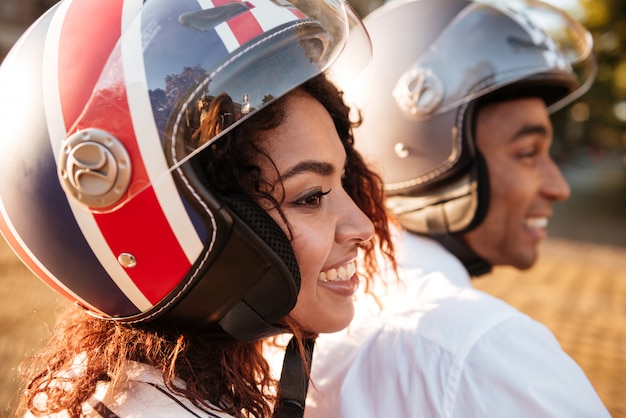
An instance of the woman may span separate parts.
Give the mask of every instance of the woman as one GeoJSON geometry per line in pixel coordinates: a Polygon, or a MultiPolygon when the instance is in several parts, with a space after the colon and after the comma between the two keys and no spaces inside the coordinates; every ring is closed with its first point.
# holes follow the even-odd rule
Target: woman
{"type": "MultiPolygon", "coordinates": [[[[379,178],[369,171],[353,148],[348,111],[338,91],[322,75],[344,46],[352,17],[341,2],[276,3],[264,0],[199,6],[198,1],[149,1],[72,0],[59,3],[24,35],[1,68],[0,86],[14,100],[1,119],[12,128],[1,144],[13,158],[2,158],[0,193],[2,233],[22,259],[41,279],[76,305],[60,322],[48,346],[24,370],[28,383],[21,403],[26,414],[70,416],[283,416],[282,387],[271,376],[261,348],[269,336],[291,331],[303,362],[311,352],[303,348],[316,334],[345,328],[353,316],[352,297],[359,282],[356,261],[363,248],[367,275],[374,273],[374,247],[390,248],[379,178]],[[193,114],[207,108],[217,107],[216,117],[193,114]],[[32,103],[41,104],[40,112],[32,113],[32,103]],[[39,113],[45,119],[32,123],[39,113]]],[[[307,365],[298,364],[297,375],[307,376],[307,365]]]]}

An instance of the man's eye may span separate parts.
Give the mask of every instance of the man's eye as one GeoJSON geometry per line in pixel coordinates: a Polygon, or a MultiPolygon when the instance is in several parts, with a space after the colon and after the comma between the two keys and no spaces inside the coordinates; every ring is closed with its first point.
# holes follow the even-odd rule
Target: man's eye
{"type": "Polygon", "coordinates": [[[309,194],[302,198],[295,201],[295,204],[299,205],[308,206],[319,206],[322,202],[324,196],[330,193],[330,189],[326,192],[319,191],[309,194]]]}
{"type": "Polygon", "coordinates": [[[532,159],[536,157],[538,153],[538,150],[534,149],[530,150],[527,150],[518,154],[518,158],[523,159],[532,159]]]}

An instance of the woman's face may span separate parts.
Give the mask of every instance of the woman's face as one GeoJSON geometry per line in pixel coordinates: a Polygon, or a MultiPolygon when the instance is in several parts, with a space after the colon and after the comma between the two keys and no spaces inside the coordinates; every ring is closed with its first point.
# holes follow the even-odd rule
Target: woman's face
{"type": "MultiPolygon", "coordinates": [[[[359,284],[359,279],[355,272],[359,244],[372,238],[374,231],[373,224],[357,206],[343,188],[342,178],[346,161],[346,154],[330,115],[318,101],[303,92],[297,92],[288,97],[286,104],[286,116],[282,124],[264,135],[263,146],[276,167],[278,175],[267,160],[256,161],[263,169],[263,174],[275,187],[273,192],[291,228],[293,249],[301,272],[301,286],[296,305],[290,314],[305,330],[316,333],[337,331],[347,326],[353,317],[353,296],[359,284]]],[[[268,212],[284,231],[288,231],[277,210],[273,209],[268,212]]]]}

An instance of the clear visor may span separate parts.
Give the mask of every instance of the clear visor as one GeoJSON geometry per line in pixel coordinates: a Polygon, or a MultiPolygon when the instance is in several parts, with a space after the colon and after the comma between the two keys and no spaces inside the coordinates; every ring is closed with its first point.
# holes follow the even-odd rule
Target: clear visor
{"type": "Polygon", "coordinates": [[[476,0],[455,17],[428,50],[399,78],[393,93],[397,103],[411,116],[420,119],[430,119],[504,86],[535,77],[543,77],[567,87],[568,93],[549,105],[549,111],[556,111],[579,97],[589,89],[595,77],[596,63],[591,35],[585,28],[562,11],[539,1],[531,0],[476,0]]]}
{"type": "Polygon", "coordinates": [[[64,186],[73,195],[93,212],[106,212],[115,210],[148,188],[166,186],[172,179],[170,174],[232,129],[273,101],[329,68],[345,49],[362,49],[362,57],[351,64],[355,72],[370,59],[371,48],[367,34],[360,20],[346,2],[339,0],[256,0],[206,5],[210,2],[151,0],[146,2],[125,29],[110,57],[83,112],[71,131],[78,132],[65,140],[61,156],[80,153],[60,162],[59,173],[64,186]],[[84,161],[87,166],[90,158],[102,160],[102,152],[110,154],[99,176],[82,176],[78,181],[69,162],[84,161]],[[83,143],[97,136],[98,132],[108,137],[98,141],[99,152],[89,152],[83,143]],[[119,177],[124,184],[110,184],[113,177],[119,177]]]}

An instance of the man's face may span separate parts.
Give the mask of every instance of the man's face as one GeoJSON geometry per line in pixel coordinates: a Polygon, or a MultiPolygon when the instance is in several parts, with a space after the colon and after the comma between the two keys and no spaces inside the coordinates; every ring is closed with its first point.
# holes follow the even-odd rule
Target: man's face
{"type": "Polygon", "coordinates": [[[520,269],[526,269],[532,266],[538,257],[537,245],[545,238],[549,218],[553,215],[552,202],[563,201],[569,197],[570,189],[557,166],[550,156],[549,151],[553,136],[552,127],[544,102],[538,98],[525,98],[485,105],[478,113],[476,128],[476,145],[485,158],[490,180],[490,201],[487,215],[481,225],[474,230],[464,234],[463,238],[476,253],[494,265],[510,265],[520,269]]]}

